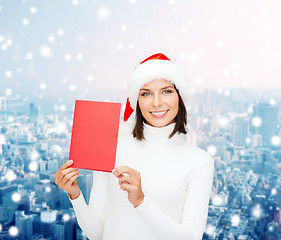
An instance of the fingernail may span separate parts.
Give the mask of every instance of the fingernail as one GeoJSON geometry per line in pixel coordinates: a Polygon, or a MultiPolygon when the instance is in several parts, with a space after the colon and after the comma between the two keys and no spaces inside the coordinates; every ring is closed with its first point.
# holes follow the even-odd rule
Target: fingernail
{"type": "Polygon", "coordinates": [[[80,171],[79,169],[75,169],[75,170],[78,174],[80,171]]]}
{"type": "Polygon", "coordinates": [[[73,160],[69,160],[69,163],[73,163],[73,160]]]}
{"type": "Polygon", "coordinates": [[[114,169],[113,168],[112,173],[115,173],[117,171],[114,169]]]}

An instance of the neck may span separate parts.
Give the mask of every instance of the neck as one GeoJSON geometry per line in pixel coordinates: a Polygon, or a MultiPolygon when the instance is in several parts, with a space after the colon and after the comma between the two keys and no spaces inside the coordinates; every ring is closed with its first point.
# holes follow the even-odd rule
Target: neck
{"type": "Polygon", "coordinates": [[[169,138],[170,134],[173,132],[175,125],[175,123],[172,123],[166,126],[162,127],[155,127],[144,123],[144,136],[147,141],[174,141],[179,139],[180,138],[180,134],[176,133],[172,138],[169,138]]]}

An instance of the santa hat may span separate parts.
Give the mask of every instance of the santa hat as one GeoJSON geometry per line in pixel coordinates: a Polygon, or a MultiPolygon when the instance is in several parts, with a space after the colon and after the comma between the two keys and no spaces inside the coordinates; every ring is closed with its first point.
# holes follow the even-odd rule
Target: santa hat
{"type": "Polygon", "coordinates": [[[139,92],[142,87],[147,83],[155,79],[159,79],[163,78],[169,81],[176,86],[185,104],[187,104],[189,95],[189,90],[188,81],[184,72],[178,65],[173,62],[162,53],[158,53],[149,57],[140,63],[134,70],[129,78],[128,85],[128,96],[124,113],[124,121],[127,121],[136,108],[139,92]]]}

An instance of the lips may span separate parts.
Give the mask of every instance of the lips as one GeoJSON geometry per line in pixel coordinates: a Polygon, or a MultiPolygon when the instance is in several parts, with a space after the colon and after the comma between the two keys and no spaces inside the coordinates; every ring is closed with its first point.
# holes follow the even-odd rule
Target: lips
{"type": "Polygon", "coordinates": [[[151,113],[153,117],[160,118],[164,116],[165,116],[168,111],[169,110],[164,110],[166,111],[161,111],[149,112],[151,113]]]}

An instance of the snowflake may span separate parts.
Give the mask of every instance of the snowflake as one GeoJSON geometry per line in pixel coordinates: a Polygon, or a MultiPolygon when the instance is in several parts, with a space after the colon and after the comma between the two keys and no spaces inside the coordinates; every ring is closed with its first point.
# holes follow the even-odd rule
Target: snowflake
{"type": "Polygon", "coordinates": [[[30,13],[34,14],[37,13],[37,8],[33,6],[33,7],[30,8],[30,13]]]}
{"type": "Polygon", "coordinates": [[[68,214],[64,214],[63,217],[63,219],[65,222],[70,220],[70,215],[68,214]]]}
{"type": "Polygon", "coordinates": [[[132,43],[131,43],[128,45],[129,49],[133,49],[134,48],[134,44],[132,43]]]}
{"type": "Polygon", "coordinates": [[[33,54],[30,52],[28,52],[24,58],[26,60],[32,59],[33,58],[33,54]]]}
{"type": "Polygon", "coordinates": [[[67,61],[71,60],[71,55],[70,54],[66,54],[64,58],[65,58],[66,62],[67,61]]]}
{"type": "Polygon", "coordinates": [[[12,170],[9,170],[9,172],[8,170],[5,176],[5,177],[8,181],[12,181],[15,180],[17,176],[15,174],[12,170]]]}
{"type": "Polygon", "coordinates": [[[73,0],[72,3],[74,6],[80,5],[79,4],[79,0],[73,0]]]}
{"type": "Polygon", "coordinates": [[[93,76],[92,75],[88,75],[87,78],[88,81],[91,82],[93,81],[93,76]]]}
{"type": "Polygon", "coordinates": [[[101,21],[108,19],[110,16],[110,10],[108,8],[104,7],[103,7],[99,9],[98,14],[98,20],[101,21]]]}
{"type": "Polygon", "coordinates": [[[40,89],[43,90],[45,90],[47,86],[46,83],[41,83],[40,85],[40,89]]]}
{"type": "Polygon", "coordinates": [[[231,222],[232,226],[238,226],[240,221],[240,216],[236,214],[231,217],[231,222]]]}
{"type": "Polygon", "coordinates": [[[83,58],[83,54],[79,53],[76,55],[77,60],[82,60],[83,58]]]}
{"type": "Polygon", "coordinates": [[[46,45],[42,45],[39,50],[40,53],[42,57],[47,58],[51,58],[53,54],[52,49],[50,47],[46,45]]]}
{"type": "Polygon", "coordinates": [[[214,205],[218,206],[222,204],[223,200],[221,196],[217,195],[215,195],[212,200],[213,205],[214,205]]]}
{"type": "Polygon", "coordinates": [[[208,145],[207,152],[213,156],[217,153],[217,149],[214,145],[210,145],[209,147],[208,145]]]}
{"type": "Polygon", "coordinates": [[[271,139],[271,141],[272,145],[277,146],[279,146],[281,141],[280,137],[278,136],[273,136],[271,139]]]}
{"type": "Polygon", "coordinates": [[[12,72],[9,70],[8,70],[5,72],[5,76],[8,78],[10,78],[12,76],[12,72]]]}
{"type": "Polygon", "coordinates": [[[125,32],[126,30],[127,32],[127,26],[126,25],[122,25],[121,27],[121,31],[125,32]]]}
{"type": "Polygon", "coordinates": [[[9,228],[9,232],[10,236],[12,236],[13,237],[18,235],[19,231],[17,227],[16,226],[12,226],[9,228]]]}
{"type": "Polygon", "coordinates": [[[259,127],[262,125],[262,121],[260,117],[254,117],[252,120],[252,124],[253,126],[258,128],[259,127]]]}
{"type": "Polygon", "coordinates": [[[24,25],[28,25],[29,24],[29,20],[27,18],[23,18],[25,19],[22,19],[22,24],[24,25]]]}
{"type": "Polygon", "coordinates": [[[71,91],[75,91],[76,89],[76,85],[75,84],[71,84],[69,87],[70,92],[71,91]]]}
{"type": "Polygon", "coordinates": [[[5,94],[8,96],[12,95],[12,90],[8,88],[8,89],[5,90],[5,94]]]}
{"type": "Polygon", "coordinates": [[[206,229],[206,231],[205,231],[207,234],[212,236],[214,234],[215,230],[216,229],[214,225],[210,224],[207,224],[206,229]]]}
{"type": "Polygon", "coordinates": [[[53,43],[55,41],[55,37],[51,35],[51,36],[48,37],[48,41],[51,43],[53,43]]]}
{"type": "Polygon", "coordinates": [[[48,186],[45,188],[45,191],[49,193],[50,191],[51,193],[51,188],[52,187],[48,186]]]}
{"type": "Polygon", "coordinates": [[[17,192],[16,192],[12,194],[12,198],[13,202],[19,202],[21,199],[21,195],[17,192]]]}
{"type": "Polygon", "coordinates": [[[66,110],[66,106],[64,105],[60,105],[59,109],[61,109],[59,110],[64,112],[66,110]]]}
{"type": "Polygon", "coordinates": [[[37,171],[38,170],[38,166],[37,162],[33,161],[29,164],[29,170],[32,171],[37,171]]]}
{"type": "Polygon", "coordinates": [[[123,44],[122,43],[118,43],[116,46],[117,50],[122,50],[123,48],[123,44]]]}
{"type": "Polygon", "coordinates": [[[60,28],[57,32],[58,36],[63,36],[64,35],[64,31],[61,29],[60,28]]]}
{"type": "Polygon", "coordinates": [[[1,133],[0,138],[0,144],[5,144],[6,143],[6,139],[4,134],[3,136],[1,133]]]}

